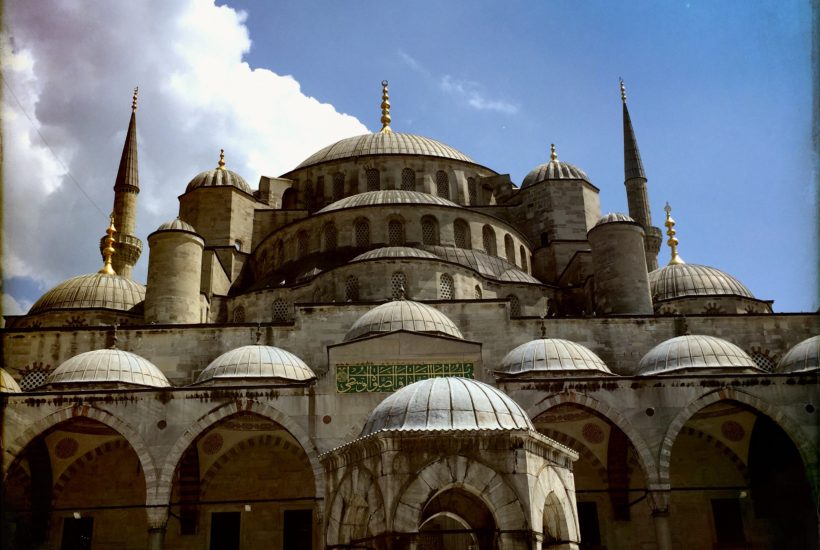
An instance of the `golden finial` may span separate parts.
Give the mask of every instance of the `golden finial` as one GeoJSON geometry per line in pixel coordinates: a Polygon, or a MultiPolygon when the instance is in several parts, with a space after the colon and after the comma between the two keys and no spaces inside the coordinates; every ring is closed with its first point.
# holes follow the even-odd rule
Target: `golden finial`
{"type": "Polygon", "coordinates": [[[137,99],[139,87],[135,87],[134,90],[132,100],[132,113],[135,113],[137,109],[137,99]]]}
{"type": "Polygon", "coordinates": [[[620,85],[621,97],[623,103],[626,103],[626,93],[625,84],[623,80],[624,79],[619,78],[620,85]]]}
{"type": "Polygon", "coordinates": [[[224,149],[220,149],[220,157],[218,163],[217,169],[224,170],[225,170],[225,166],[226,164],[224,158],[225,157],[224,153],[224,149]]]}
{"type": "Polygon", "coordinates": [[[667,228],[667,234],[669,238],[667,243],[671,250],[671,257],[668,265],[680,265],[685,263],[683,259],[678,254],[677,249],[678,241],[675,237],[676,233],[674,227],[676,223],[671,216],[671,207],[667,201],[664,209],[666,213],[666,219],[664,224],[667,228]]]}
{"type": "Polygon", "coordinates": [[[555,144],[551,144],[551,152],[550,157],[551,155],[551,161],[557,161],[558,159],[555,144]]]}
{"type": "Polygon", "coordinates": [[[110,216],[110,224],[106,231],[107,235],[106,240],[105,238],[106,245],[102,252],[104,259],[104,264],[98,273],[112,275],[117,275],[111,264],[111,258],[115,251],[112,244],[116,241],[113,236],[116,231],[114,224],[114,216],[112,212],[110,216]]]}
{"type": "Polygon", "coordinates": [[[382,114],[381,119],[382,126],[381,133],[391,133],[392,131],[390,127],[391,120],[390,111],[390,106],[388,90],[388,81],[383,79],[382,83],[383,91],[381,107],[382,114]]]}

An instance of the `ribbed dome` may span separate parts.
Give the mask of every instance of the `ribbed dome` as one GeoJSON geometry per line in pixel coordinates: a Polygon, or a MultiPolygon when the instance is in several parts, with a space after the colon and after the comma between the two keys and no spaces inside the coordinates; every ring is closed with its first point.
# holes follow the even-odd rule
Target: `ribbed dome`
{"type": "Polygon", "coordinates": [[[609,223],[623,222],[627,222],[636,223],[635,220],[628,215],[623,213],[615,212],[617,213],[609,213],[601,217],[596,223],[593,227],[595,227],[609,223]]]}
{"type": "Polygon", "coordinates": [[[300,358],[285,350],[273,346],[255,345],[248,345],[227,352],[223,354],[209,364],[199,375],[197,383],[218,379],[275,379],[300,382],[315,379],[315,374],[300,358]]]}
{"type": "Polygon", "coordinates": [[[4,369],[0,368],[0,393],[18,393],[22,392],[21,388],[13,377],[4,369]]]}
{"type": "Polygon", "coordinates": [[[178,217],[176,219],[166,222],[160,225],[154,232],[163,231],[185,231],[189,232],[196,233],[195,228],[191,225],[178,217]]]}
{"type": "Polygon", "coordinates": [[[673,264],[655,270],[649,273],[649,280],[652,298],[656,302],[676,298],[689,296],[732,295],[755,299],[752,293],[740,281],[728,274],[715,268],[694,264],[673,264]]]}
{"type": "Polygon", "coordinates": [[[463,338],[459,329],[448,317],[436,309],[423,303],[406,300],[397,300],[382,304],[372,309],[360,317],[353,325],[343,340],[348,341],[374,333],[386,333],[403,330],[414,332],[435,333],[451,336],[457,338],[463,338]]]}
{"type": "Polygon", "coordinates": [[[378,191],[370,191],[350,196],[339,200],[321,209],[318,213],[322,213],[365,206],[392,204],[414,204],[458,207],[458,205],[446,199],[426,193],[413,191],[395,190],[382,190],[378,191]]]}
{"type": "Polygon", "coordinates": [[[815,370],[820,368],[820,336],[814,336],[799,343],[790,349],[780,360],[775,370],[776,372],[793,373],[815,370]]]}
{"type": "Polygon", "coordinates": [[[521,407],[502,391],[476,380],[455,377],[451,378],[432,378],[416,382],[398,390],[379,404],[368,417],[360,436],[365,436],[384,430],[409,431],[464,430],[534,430],[533,424],[521,407]]]}
{"type": "Polygon", "coordinates": [[[594,352],[579,344],[564,339],[542,338],[522,344],[510,351],[502,361],[498,371],[508,374],[518,374],[528,372],[560,372],[564,374],[582,374],[587,373],[613,375],[606,365],[594,352]]]}
{"type": "Polygon", "coordinates": [[[231,186],[235,187],[244,192],[249,194],[253,193],[252,189],[240,175],[230,170],[222,168],[216,168],[199,173],[193,178],[186,187],[186,193],[198,188],[203,187],[231,186]]]}
{"type": "Polygon", "coordinates": [[[129,311],[145,300],[145,286],[120,276],[96,273],[72,278],[59,284],[44,294],[30,309],[29,315],[53,310],[68,309],[81,309],[100,308],[129,311]]]}
{"type": "Polygon", "coordinates": [[[462,161],[475,164],[472,159],[455,149],[436,140],[421,136],[394,132],[377,132],[343,139],[316,152],[301,163],[296,169],[299,169],[329,161],[372,155],[421,155],[462,161]]]}
{"type": "Polygon", "coordinates": [[[577,179],[589,181],[587,174],[579,168],[571,164],[556,159],[549,162],[537,166],[527,174],[522,183],[522,189],[547,180],[577,179]]]}
{"type": "Polygon", "coordinates": [[[498,280],[504,281],[526,283],[530,283],[541,284],[539,280],[519,269],[515,268],[504,270],[499,277],[498,275],[498,280]]]}
{"type": "Polygon", "coordinates": [[[760,370],[749,355],[737,346],[720,338],[702,335],[684,335],[667,340],[651,349],[640,361],[637,374],[645,375],[670,374],[677,371],[695,369],[737,369],[743,371],[759,372],[760,370]]]}
{"type": "Polygon", "coordinates": [[[445,260],[462,265],[474,270],[483,275],[496,279],[500,278],[503,273],[511,269],[518,269],[515,265],[497,256],[489,255],[482,251],[469,249],[464,249],[451,246],[429,245],[422,245],[421,248],[432,253],[445,260]]]}
{"type": "Polygon", "coordinates": [[[119,383],[153,387],[169,387],[170,384],[165,376],[157,367],[147,360],[135,354],[117,349],[100,349],[79,354],[65,361],[48,376],[44,385],[55,384],[72,384],[119,383]]]}
{"type": "Polygon", "coordinates": [[[377,259],[402,258],[422,258],[440,260],[437,256],[429,252],[415,248],[409,247],[384,247],[372,250],[359,255],[353,258],[352,262],[359,261],[377,259]]]}

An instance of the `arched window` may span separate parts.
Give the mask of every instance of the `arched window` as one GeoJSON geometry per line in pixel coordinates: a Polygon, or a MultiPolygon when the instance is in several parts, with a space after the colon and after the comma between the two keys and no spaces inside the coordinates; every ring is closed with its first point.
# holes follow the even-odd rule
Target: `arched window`
{"type": "Polygon", "coordinates": [[[496,239],[495,232],[492,227],[488,225],[484,225],[482,230],[483,244],[485,252],[490,255],[497,255],[496,243],[496,239]]]}
{"type": "Polygon", "coordinates": [[[477,187],[475,178],[469,176],[467,180],[468,184],[468,197],[470,205],[477,205],[477,187]]]}
{"type": "Polygon", "coordinates": [[[404,299],[407,294],[407,279],[405,273],[401,272],[393,272],[391,279],[391,295],[393,300],[397,300],[404,299]]]}
{"type": "Polygon", "coordinates": [[[474,298],[477,299],[482,299],[482,291],[480,285],[475,285],[474,292],[474,298]]]}
{"type": "Polygon", "coordinates": [[[354,226],[355,246],[360,247],[366,247],[370,245],[370,225],[368,220],[364,219],[360,219],[355,222],[354,226]]]}
{"type": "Polygon", "coordinates": [[[273,303],[272,312],[273,310],[273,322],[282,322],[287,321],[291,318],[290,307],[288,303],[281,298],[277,298],[273,303]]]}
{"type": "Polygon", "coordinates": [[[426,245],[439,245],[439,229],[437,220],[432,216],[424,216],[421,221],[422,225],[422,242],[426,245]]]}
{"type": "Polygon", "coordinates": [[[506,258],[510,263],[515,264],[515,254],[514,243],[512,237],[507,233],[504,238],[505,248],[505,252],[506,258]]]}
{"type": "Polygon", "coordinates": [[[436,174],[436,185],[437,195],[443,198],[448,199],[450,198],[449,181],[448,175],[443,171],[439,170],[436,174]]]}
{"type": "Polygon", "coordinates": [[[339,172],[333,174],[333,185],[332,196],[334,202],[339,200],[344,197],[344,191],[345,177],[343,173],[339,172]]]}
{"type": "Polygon", "coordinates": [[[470,249],[471,245],[470,233],[468,224],[463,219],[457,219],[454,223],[454,243],[457,248],[470,249]]]}
{"type": "Polygon", "coordinates": [[[296,245],[297,249],[296,252],[296,256],[299,258],[305,257],[309,252],[309,239],[307,231],[301,231],[297,234],[296,245]]]}
{"type": "Polygon", "coordinates": [[[396,220],[390,220],[388,226],[388,242],[389,246],[403,246],[405,243],[405,231],[403,222],[396,220]]]}
{"type": "Polygon", "coordinates": [[[287,188],[283,193],[282,198],[282,209],[288,210],[289,209],[297,209],[297,198],[295,189],[291,188],[287,188]]]}
{"type": "Polygon", "coordinates": [[[376,191],[380,190],[380,174],[379,170],[375,169],[366,169],[366,177],[367,191],[376,191]]]}
{"type": "Polygon", "coordinates": [[[521,262],[521,267],[522,271],[527,272],[528,272],[527,252],[526,251],[525,246],[521,245],[519,250],[521,262]]]}
{"type": "Polygon", "coordinates": [[[440,276],[439,289],[439,299],[444,300],[453,300],[455,296],[454,282],[452,277],[447,274],[443,274],[440,276]]]}
{"type": "Polygon", "coordinates": [[[324,204],[325,200],[325,180],[323,175],[317,177],[317,183],[315,191],[315,203],[320,207],[324,204]]]}
{"type": "Polygon", "coordinates": [[[357,277],[353,276],[348,276],[345,282],[345,301],[359,301],[359,283],[357,277]]]}
{"type": "Polygon", "coordinates": [[[416,175],[414,170],[410,168],[403,168],[401,175],[401,189],[408,191],[416,191],[416,175]]]}
{"type": "Polygon", "coordinates": [[[233,310],[232,321],[235,323],[245,323],[245,310],[243,306],[238,306],[233,310]]]}
{"type": "Polygon", "coordinates": [[[326,251],[334,250],[337,246],[337,230],[335,224],[331,222],[325,225],[323,233],[323,250],[326,251]]]}
{"type": "Polygon", "coordinates": [[[512,294],[507,296],[507,298],[510,302],[510,317],[521,317],[521,307],[519,299],[516,295],[512,294]]]}

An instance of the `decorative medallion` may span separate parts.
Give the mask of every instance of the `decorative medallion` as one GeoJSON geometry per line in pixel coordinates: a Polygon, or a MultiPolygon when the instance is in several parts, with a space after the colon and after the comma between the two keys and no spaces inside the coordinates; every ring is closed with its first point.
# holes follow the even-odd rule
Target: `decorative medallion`
{"type": "Polygon", "coordinates": [[[745,431],[742,425],[735,421],[731,420],[728,420],[722,423],[721,430],[722,434],[727,440],[735,442],[741,441],[745,435],[745,431]]]}
{"type": "Polygon", "coordinates": [[[605,437],[604,430],[598,425],[592,422],[584,424],[582,430],[582,434],[584,438],[587,442],[595,444],[599,444],[603,442],[605,437]]]}
{"type": "Polygon", "coordinates": [[[219,452],[223,446],[224,442],[223,437],[218,433],[212,433],[206,437],[202,444],[202,449],[205,454],[211,455],[215,454],[219,452]]]}
{"type": "Polygon", "coordinates": [[[55,455],[61,459],[67,459],[75,455],[79,447],[79,444],[77,440],[71,437],[64,437],[58,441],[55,447],[55,455]]]}

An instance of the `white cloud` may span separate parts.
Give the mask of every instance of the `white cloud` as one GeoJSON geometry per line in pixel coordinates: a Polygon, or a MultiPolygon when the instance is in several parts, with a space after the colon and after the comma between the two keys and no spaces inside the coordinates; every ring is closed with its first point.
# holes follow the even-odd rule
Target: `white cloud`
{"type": "MultiPolygon", "coordinates": [[[[30,277],[50,286],[70,276],[97,271],[100,261],[97,246],[113,202],[113,186],[129,116],[132,88],[139,84],[138,134],[141,189],[137,233],[144,239],[157,225],[177,215],[178,197],[194,174],[215,166],[220,148],[225,148],[228,166],[254,186],[260,175],[280,175],[329,142],[368,131],[359,121],[301,92],[298,81],[263,68],[251,68],[243,59],[251,47],[244,13],[204,0],[177,2],[99,2],[91,9],[82,2],[58,2],[45,9],[38,3],[14,0],[4,5],[8,31],[2,42],[3,76],[21,105],[9,93],[3,93],[4,203],[4,277],[30,277]],[[101,213],[87,200],[66,174],[66,169],[100,207],[101,213]]],[[[145,281],[147,245],[134,278],[145,281]]]]}
{"type": "Polygon", "coordinates": [[[2,298],[2,315],[21,315],[26,313],[30,308],[32,304],[23,300],[19,300],[10,294],[6,293],[3,293],[2,298]]]}
{"type": "Polygon", "coordinates": [[[466,101],[469,106],[479,110],[489,110],[496,111],[508,114],[514,114],[518,112],[519,108],[517,105],[503,100],[487,98],[484,93],[482,87],[479,83],[467,80],[455,79],[449,75],[445,75],[439,80],[439,85],[441,89],[449,94],[456,96],[466,101]]]}

